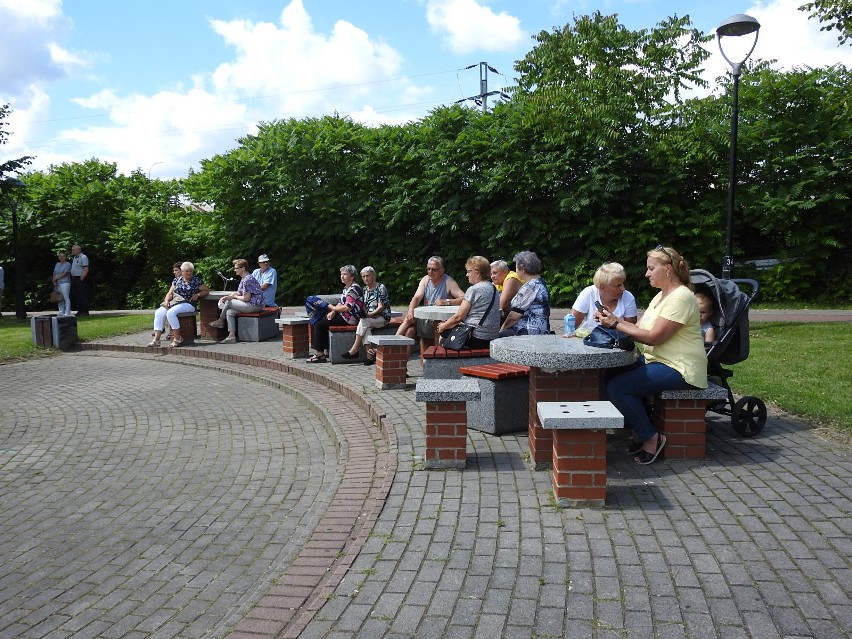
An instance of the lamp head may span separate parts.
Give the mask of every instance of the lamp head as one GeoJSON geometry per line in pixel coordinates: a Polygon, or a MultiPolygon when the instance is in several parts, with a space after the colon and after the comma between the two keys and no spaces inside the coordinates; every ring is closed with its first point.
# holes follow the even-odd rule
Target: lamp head
{"type": "Polygon", "coordinates": [[[717,36],[739,36],[746,35],[759,31],[761,24],[754,18],[745,14],[736,14],[723,21],[716,29],[717,36]]]}

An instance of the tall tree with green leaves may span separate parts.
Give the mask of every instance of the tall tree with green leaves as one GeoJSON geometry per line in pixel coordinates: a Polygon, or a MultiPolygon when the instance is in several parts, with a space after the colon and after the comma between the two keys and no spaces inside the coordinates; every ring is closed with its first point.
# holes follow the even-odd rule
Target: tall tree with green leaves
{"type": "Polygon", "coordinates": [[[801,6],[799,10],[810,12],[810,17],[818,19],[823,25],[820,30],[825,31],[836,30],[840,32],[837,37],[839,45],[843,45],[852,39],[852,0],[815,0],[801,6]]]}

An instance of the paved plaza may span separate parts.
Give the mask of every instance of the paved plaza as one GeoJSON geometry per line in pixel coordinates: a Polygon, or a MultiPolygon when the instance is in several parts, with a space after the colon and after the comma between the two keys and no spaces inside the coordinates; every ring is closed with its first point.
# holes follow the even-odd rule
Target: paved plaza
{"type": "Polygon", "coordinates": [[[413,384],[422,372],[418,359],[409,361],[409,389],[377,390],[371,367],[284,360],[278,341],[224,345],[200,342],[171,352],[140,348],[148,334],[110,339],[79,352],[0,366],[0,639],[121,638],[401,638],[594,637],[618,639],[844,638],[852,627],[852,458],[849,447],[790,417],[773,411],[763,433],[754,439],[738,438],[724,417],[710,417],[707,460],[664,461],[648,467],[632,464],[621,432],[608,437],[608,502],[604,509],[559,509],[551,498],[549,474],[528,469],[526,433],[496,437],[470,431],[465,471],[424,470],[424,407],[414,401],[413,384]]]}

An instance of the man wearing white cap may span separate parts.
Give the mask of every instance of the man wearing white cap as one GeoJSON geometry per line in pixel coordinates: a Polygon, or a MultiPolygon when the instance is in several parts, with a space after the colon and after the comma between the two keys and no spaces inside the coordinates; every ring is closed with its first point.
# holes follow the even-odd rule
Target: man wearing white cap
{"type": "Polygon", "coordinates": [[[275,300],[277,288],[277,273],[275,269],[271,267],[269,258],[265,253],[258,257],[259,268],[254,270],[252,274],[255,279],[259,282],[263,293],[264,306],[276,307],[277,305],[275,300]]]}

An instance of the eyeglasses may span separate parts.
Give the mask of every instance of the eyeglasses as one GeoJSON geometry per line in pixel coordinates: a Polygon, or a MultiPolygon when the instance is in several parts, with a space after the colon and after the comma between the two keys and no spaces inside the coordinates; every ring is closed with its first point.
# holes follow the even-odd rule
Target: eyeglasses
{"type": "Polygon", "coordinates": [[[426,271],[438,271],[443,270],[439,267],[427,267],[426,271]]]}
{"type": "Polygon", "coordinates": [[[674,259],[672,255],[662,244],[658,244],[655,248],[654,250],[663,252],[666,256],[667,255],[672,263],[674,262],[674,259]]]}

